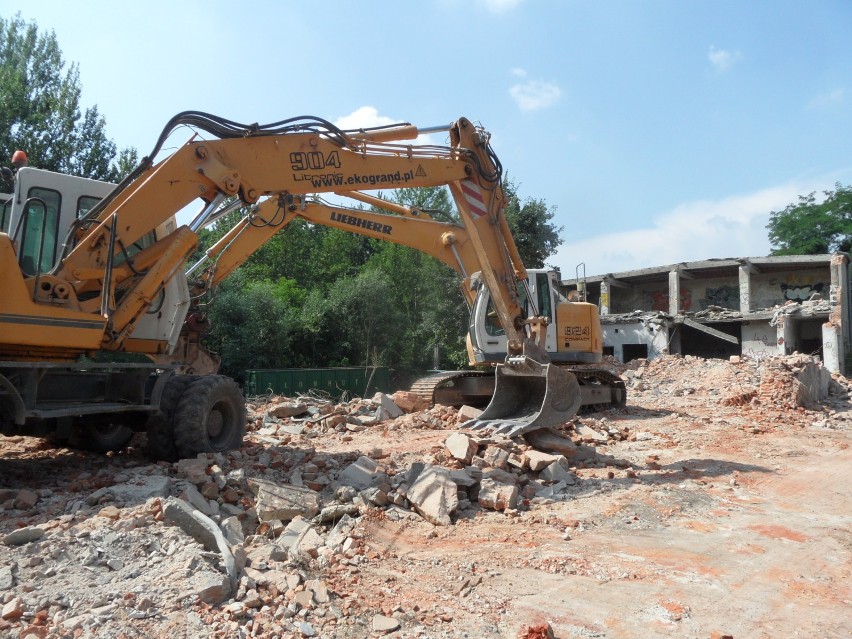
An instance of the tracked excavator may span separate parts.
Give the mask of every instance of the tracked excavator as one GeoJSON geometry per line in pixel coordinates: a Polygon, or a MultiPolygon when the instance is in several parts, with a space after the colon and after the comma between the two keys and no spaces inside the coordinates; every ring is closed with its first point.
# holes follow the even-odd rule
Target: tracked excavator
{"type": "MultiPolygon", "coordinates": [[[[514,436],[568,421],[585,399],[576,376],[563,365],[559,351],[600,352],[600,327],[593,305],[578,306],[555,295],[550,274],[545,296],[537,273],[526,272],[505,219],[501,167],[484,130],[463,117],[448,126],[421,129],[409,124],[345,131],[320,118],[305,116],[265,125],[244,125],[200,112],[182,112],[169,121],[151,153],[118,186],[23,166],[14,174],[14,192],[0,198],[0,433],[40,435],[98,451],[122,449],[136,430],[146,430],[151,454],[167,460],[239,448],[247,425],[244,398],[234,381],[217,373],[218,361],[201,346],[201,338],[208,329],[203,302],[217,284],[292,220],[301,219],[411,246],[457,269],[473,316],[468,341],[472,363],[495,363],[493,398],[481,416],[467,425],[514,436]],[[387,202],[365,191],[448,185],[458,209],[459,222],[441,222],[420,211],[387,202]],[[243,215],[237,224],[195,264],[184,266],[197,245],[200,230],[236,210],[243,215]],[[197,132],[174,152],[159,160],[165,142],[178,126],[197,132]],[[443,132],[449,136],[449,146],[411,144],[419,135],[443,132]],[[328,203],[320,196],[332,192],[341,200],[380,207],[385,213],[328,203]],[[195,202],[199,210],[187,225],[177,226],[175,215],[195,202]]],[[[433,392],[451,387],[446,380],[433,384],[433,392]]]]}

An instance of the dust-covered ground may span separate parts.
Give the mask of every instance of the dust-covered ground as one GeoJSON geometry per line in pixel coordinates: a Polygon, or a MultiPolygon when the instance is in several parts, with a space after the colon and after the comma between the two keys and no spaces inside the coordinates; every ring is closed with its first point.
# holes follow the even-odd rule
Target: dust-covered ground
{"type": "Polygon", "coordinates": [[[241,451],[174,463],[153,463],[145,456],[143,435],[123,452],[106,456],[50,447],[39,439],[0,436],[0,637],[374,637],[604,637],[847,637],[852,635],[850,406],[847,383],[802,356],[733,362],[669,356],[621,370],[630,392],[626,409],[582,414],[544,440],[512,440],[458,429],[459,411],[441,406],[421,411],[412,397],[399,392],[396,403],[362,400],[336,404],[311,398],[253,398],[250,431],[241,451]],[[394,418],[398,405],[409,412],[394,418]]]}

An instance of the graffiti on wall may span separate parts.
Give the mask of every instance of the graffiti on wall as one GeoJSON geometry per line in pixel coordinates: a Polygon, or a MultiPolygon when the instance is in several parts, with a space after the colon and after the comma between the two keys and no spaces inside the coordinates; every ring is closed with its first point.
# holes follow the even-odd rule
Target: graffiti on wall
{"type": "Polygon", "coordinates": [[[808,300],[814,293],[822,294],[825,286],[823,282],[811,284],[790,284],[784,281],[780,286],[784,300],[790,300],[799,302],[808,300]]]}
{"type": "Polygon", "coordinates": [[[711,306],[715,306],[735,310],[739,310],[739,286],[728,286],[724,285],[717,287],[709,287],[705,289],[705,296],[700,302],[702,310],[711,306]]]}
{"type": "MultiPolygon", "coordinates": [[[[669,312],[669,296],[667,288],[666,290],[651,291],[652,305],[652,310],[656,311],[669,312]]],[[[691,292],[686,289],[680,290],[680,311],[687,311],[691,310],[692,302],[691,292]]]]}

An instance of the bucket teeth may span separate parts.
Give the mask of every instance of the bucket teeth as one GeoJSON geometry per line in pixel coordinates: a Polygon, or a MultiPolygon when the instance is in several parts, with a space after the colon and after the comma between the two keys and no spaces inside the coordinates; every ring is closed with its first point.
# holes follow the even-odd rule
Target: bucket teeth
{"type": "Polygon", "coordinates": [[[565,423],[575,415],[580,406],[582,399],[577,379],[571,372],[551,364],[542,364],[528,357],[514,359],[497,367],[495,389],[491,402],[478,418],[463,423],[461,427],[514,437],[533,431],[565,423]]]}

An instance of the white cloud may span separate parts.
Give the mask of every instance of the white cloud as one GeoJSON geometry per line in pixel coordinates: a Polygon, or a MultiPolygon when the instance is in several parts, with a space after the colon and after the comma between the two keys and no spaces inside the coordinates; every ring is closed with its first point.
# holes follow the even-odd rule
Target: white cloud
{"type": "MultiPolygon", "coordinates": [[[[647,228],[609,233],[565,244],[547,262],[561,267],[564,277],[573,277],[575,265],[585,263],[588,275],[597,275],[713,258],[766,256],[770,250],[767,227],[770,211],[777,211],[798,200],[799,195],[830,188],[834,181],[830,176],[819,180],[810,180],[806,183],[796,182],[765,189],[749,194],[733,196],[713,201],[699,201],[683,203],[653,219],[647,228]]],[[[582,212],[577,211],[572,216],[581,216],[582,212]]]]}
{"type": "Polygon", "coordinates": [[[557,85],[537,80],[534,80],[526,83],[514,85],[510,88],[509,93],[521,110],[526,112],[533,111],[548,107],[557,102],[561,95],[561,90],[557,85]]]}
{"type": "Polygon", "coordinates": [[[503,13],[515,8],[521,4],[524,0],[480,0],[491,13],[503,13]]]}
{"type": "MultiPolygon", "coordinates": [[[[371,106],[362,106],[351,113],[337,118],[334,122],[335,125],[344,130],[361,129],[384,126],[401,123],[401,120],[381,115],[375,107],[371,106]]],[[[432,144],[441,144],[441,142],[436,142],[431,135],[419,135],[416,140],[400,141],[400,144],[412,143],[429,145],[432,144]]],[[[411,123],[417,126],[431,126],[435,123],[411,123]]]]}
{"type": "Polygon", "coordinates": [[[717,49],[714,45],[711,45],[708,52],[708,59],[715,68],[721,72],[727,71],[736,62],[738,61],[743,57],[739,51],[733,50],[717,49]]]}
{"type": "Polygon", "coordinates": [[[836,89],[833,91],[818,95],[811,99],[808,103],[808,108],[811,110],[818,110],[830,108],[843,103],[845,98],[845,93],[844,89],[836,89]]]}
{"type": "Polygon", "coordinates": [[[388,117],[379,115],[378,110],[372,106],[364,106],[347,115],[341,116],[335,120],[334,124],[344,130],[366,128],[390,125],[400,121],[388,117]]]}
{"type": "Polygon", "coordinates": [[[527,71],[524,69],[519,67],[515,67],[510,70],[510,72],[513,76],[522,78],[527,76],[527,71]]]}

